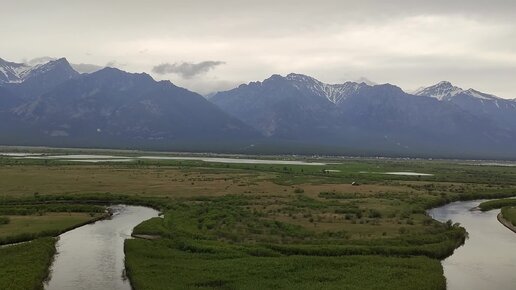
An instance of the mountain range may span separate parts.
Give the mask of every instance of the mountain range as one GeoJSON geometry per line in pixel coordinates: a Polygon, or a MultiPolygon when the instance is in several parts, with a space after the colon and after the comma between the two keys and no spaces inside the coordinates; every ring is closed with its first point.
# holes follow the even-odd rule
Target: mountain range
{"type": "Polygon", "coordinates": [[[128,73],[114,68],[105,68],[88,74],[75,71],[68,61],[64,58],[33,66],[0,60],[0,145],[45,145],[54,146],[130,148],[172,150],[192,150],[259,153],[292,153],[446,157],[516,159],[516,100],[507,100],[471,89],[464,90],[444,81],[410,94],[391,84],[375,84],[363,82],[346,82],[342,84],[327,84],[302,74],[274,75],[264,81],[245,84],[228,91],[219,92],[207,99],[198,94],[176,86],[168,81],[155,81],[149,75],[128,73]]]}
{"type": "Polygon", "coordinates": [[[462,90],[452,86],[445,82],[419,91],[415,94],[409,94],[397,87],[389,84],[377,85],[369,85],[365,83],[348,82],[341,84],[325,84],[311,77],[299,74],[290,74],[285,77],[275,75],[261,82],[252,82],[229,91],[216,94],[210,100],[227,112],[243,121],[271,138],[301,142],[309,142],[331,146],[337,145],[348,150],[366,155],[376,152],[390,153],[394,155],[403,154],[446,156],[478,156],[495,155],[516,156],[513,144],[516,139],[516,122],[512,121],[516,115],[516,102],[498,98],[470,90],[462,90]],[[451,97],[444,97],[448,93],[451,97]]]}
{"type": "Polygon", "coordinates": [[[3,61],[4,82],[0,85],[1,143],[11,145],[33,145],[107,147],[124,148],[154,148],[158,149],[177,148],[205,150],[225,144],[245,144],[260,137],[256,131],[236,118],[230,116],[198,94],[176,86],[168,81],[156,81],[146,74],[132,74],[113,68],[105,68],[90,74],[80,74],[74,71],[66,59],[59,59],[37,67],[20,69],[21,65],[3,61]]]}

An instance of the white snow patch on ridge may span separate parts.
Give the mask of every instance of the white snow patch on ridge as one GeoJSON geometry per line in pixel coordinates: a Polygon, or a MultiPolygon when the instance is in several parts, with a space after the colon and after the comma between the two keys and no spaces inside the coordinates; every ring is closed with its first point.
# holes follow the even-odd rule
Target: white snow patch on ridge
{"type": "MultiPolygon", "coordinates": [[[[491,101],[504,100],[501,98],[493,95],[480,92],[476,90],[472,89],[465,90],[456,86],[452,85],[451,83],[446,81],[442,81],[435,85],[428,87],[419,89],[413,93],[414,95],[432,97],[437,99],[441,101],[445,100],[447,101],[452,99],[457,96],[465,96],[477,99],[482,101],[485,100],[491,101]]],[[[495,105],[499,106],[497,102],[495,105]]]]}
{"type": "Polygon", "coordinates": [[[294,86],[299,89],[311,91],[314,94],[323,98],[327,99],[334,104],[338,104],[348,97],[352,95],[360,89],[368,85],[364,83],[347,82],[342,84],[327,84],[305,75],[292,73],[288,75],[287,74],[286,79],[292,81],[294,86]]]}

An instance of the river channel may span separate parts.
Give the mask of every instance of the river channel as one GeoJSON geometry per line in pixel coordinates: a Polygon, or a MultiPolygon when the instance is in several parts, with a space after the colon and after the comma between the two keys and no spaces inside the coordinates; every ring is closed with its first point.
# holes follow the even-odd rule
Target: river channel
{"type": "Polygon", "coordinates": [[[447,280],[447,289],[452,290],[466,289],[471,290],[483,290],[487,289],[508,290],[516,290],[516,234],[501,224],[497,219],[497,215],[500,211],[499,209],[486,212],[471,209],[476,207],[484,200],[455,202],[429,211],[430,216],[437,220],[444,222],[448,220],[460,223],[467,231],[469,236],[464,245],[454,251],[453,255],[442,261],[445,276],[447,280]]]}
{"type": "Polygon", "coordinates": [[[132,229],[143,221],[159,215],[158,211],[147,207],[118,205],[109,208],[114,212],[110,218],[77,228],[61,235],[57,244],[57,253],[51,267],[50,278],[44,288],[48,290],[61,290],[65,289],[86,290],[108,289],[113,290],[131,290],[131,285],[125,276],[124,257],[124,240],[131,238],[132,229]]]}

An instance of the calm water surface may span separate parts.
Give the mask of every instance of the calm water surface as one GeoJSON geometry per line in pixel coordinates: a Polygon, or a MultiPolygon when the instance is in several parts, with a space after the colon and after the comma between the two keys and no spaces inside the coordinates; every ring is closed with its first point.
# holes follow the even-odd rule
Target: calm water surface
{"type": "Polygon", "coordinates": [[[53,159],[76,162],[89,162],[93,163],[108,162],[130,162],[137,159],[160,160],[195,160],[207,162],[246,164],[259,164],[282,165],[310,165],[319,166],[326,165],[326,163],[316,162],[309,162],[297,160],[270,160],[260,159],[238,158],[212,157],[186,156],[161,156],[157,155],[153,156],[138,156],[128,157],[124,156],[102,155],[85,154],[65,155],[48,155],[25,153],[0,153],[0,156],[10,157],[24,159],[53,159]]]}
{"type": "Polygon", "coordinates": [[[119,205],[112,207],[114,214],[110,219],[99,221],[93,224],[87,225],[68,232],[61,235],[57,245],[57,254],[51,268],[51,277],[44,289],[53,290],[75,289],[102,290],[108,289],[113,290],[132,289],[129,282],[124,276],[124,255],[123,248],[124,240],[130,238],[133,228],[143,221],[159,215],[158,211],[144,207],[119,205]]]}
{"type": "Polygon", "coordinates": [[[465,245],[455,250],[453,255],[442,261],[447,284],[449,290],[460,290],[458,289],[479,290],[493,289],[500,290],[516,290],[516,234],[499,223],[496,216],[501,210],[493,210],[488,212],[470,211],[470,209],[475,207],[483,201],[457,202],[453,203],[428,211],[435,220],[446,221],[451,219],[454,223],[459,222],[469,232],[469,237],[466,241],[465,245]]]}
{"type": "Polygon", "coordinates": [[[271,160],[259,159],[237,158],[211,157],[183,157],[161,156],[142,156],[137,158],[143,159],[166,160],[198,160],[206,162],[228,163],[247,164],[258,164],[281,165],[310,165],[319,166],[326,165],[326,163],[316,162],[309,162],[293,160],[271,160]]]}

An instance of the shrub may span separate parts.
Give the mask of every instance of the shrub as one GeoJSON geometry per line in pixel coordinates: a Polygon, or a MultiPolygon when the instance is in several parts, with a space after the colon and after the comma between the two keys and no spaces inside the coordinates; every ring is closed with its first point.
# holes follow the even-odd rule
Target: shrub
{"type": "Polygon", "coordinates": [[[0,216],[0,225],[4,225],[9,223],[10,221],[10,219],[8,217],[0,216]]]}

